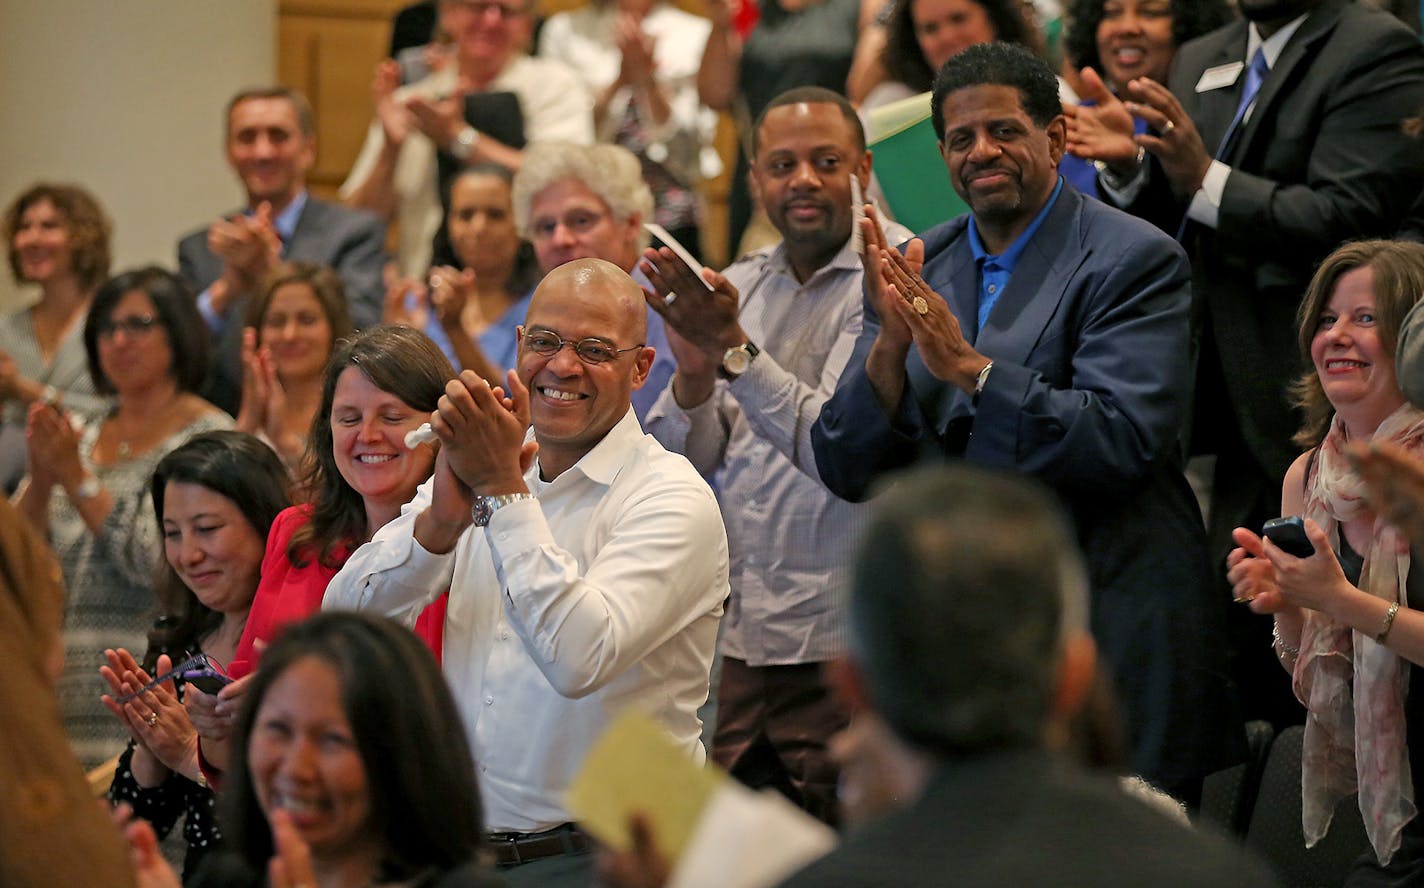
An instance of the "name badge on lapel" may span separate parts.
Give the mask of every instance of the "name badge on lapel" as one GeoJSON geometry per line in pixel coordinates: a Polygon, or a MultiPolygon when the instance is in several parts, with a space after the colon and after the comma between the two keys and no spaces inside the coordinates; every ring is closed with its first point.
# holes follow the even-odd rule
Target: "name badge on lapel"
{"type": "Polygon", "coordinates": [[[1236,82],[1245,67],[1244,63],[1240,61],[1212,67],[1203,71],[1195,87],[1195,93],[1201,93],[1230,86],[1236,82]]]}

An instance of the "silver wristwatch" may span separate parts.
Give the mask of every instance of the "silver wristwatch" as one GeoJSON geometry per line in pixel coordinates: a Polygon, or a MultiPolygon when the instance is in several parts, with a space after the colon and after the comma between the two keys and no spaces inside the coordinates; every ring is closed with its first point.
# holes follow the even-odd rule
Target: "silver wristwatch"
{"type": "Polygon", "coordinates": [[[728,348],[724,353],[718,372],[723,379],[732,380],[746,372],[755,357],[760,354],[760,349],[753,343],[749,341],[741,345],[728,348]]]}
{"type": "Polygon", "coordinates": [[[449,147],[449,153],[458,160],[464,161],[469,158],[482,135],[472,126],[466,125],[457,135],[449,147]]]}
{"type": "Polygon", "coordinates": [[[477,496],[471,508],[472,521],[475,526],[484,527],[488,525],[494,512],[498,509],[517,501],[536,499],[532,493],[514,493],[510,494],[487,496],[477,496]]]}

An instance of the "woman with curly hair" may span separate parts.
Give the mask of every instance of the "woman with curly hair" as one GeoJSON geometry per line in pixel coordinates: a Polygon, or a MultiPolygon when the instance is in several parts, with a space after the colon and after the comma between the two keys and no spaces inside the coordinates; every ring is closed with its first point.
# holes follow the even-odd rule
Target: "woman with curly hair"
{"type": "MultiPolygon", "coordinates": [[[[879,106],[931,90],[935,75],[950,58],[972,45],[997,41],[1020,44],[1042,56],[1045,42],[1024,4],[1016,0],[893,0],[883,13],[883,46],[878,55],[879,65],[886,77],[867,91],[859,107],[864,112],[879,106]]],[[[861,39],[871,41],[874,30],[866,30],[861,39]]]]}
{"type": "Polygon", "coordinates": [[[33,305],[0,320],[0,398],[5,410],[0,416],[0,484],[6,493],[13,492],[25,470],[26,450],[24,434],[28,404],[43,400],[61,402],[69,409],[89,416],[102,411],[105,402],[96,395],[88,370],[82,336],[83,323],[94,293],[109,275],[112,225],[94,196],[74,185],[39,183],[26,190],[7,208],[2,221],[12,274],[16,283],[37,285],[41,296],[33,305]]]}

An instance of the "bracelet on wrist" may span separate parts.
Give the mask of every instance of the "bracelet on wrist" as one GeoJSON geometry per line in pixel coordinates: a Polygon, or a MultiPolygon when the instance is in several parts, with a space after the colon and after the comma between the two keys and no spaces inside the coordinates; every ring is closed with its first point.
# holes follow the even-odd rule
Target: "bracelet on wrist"
{"type": "Polygon", "coordinates": [[[1120,175],[1111,168],[1106,162],[1099,160],[1093,161],[1094,167],[1108,186],[1115,190],[1121,190],[1131,183],[1141,169],[1146,157],[1145,148],[1138,144],[1133,168],[1131,172],[1125,175],[1120,175]]]}
{"type": "Polygon", "coordinates": [[[1278,622],[1273,621],[1272,638],[1272,645],[1277,650],[1278,656],[1283,660],[1288,656],[1293,657],[1297,656],[1300,652],[1299,646],[1294,646],[1287,643],[1281,635],[1278,622]]]}
{"type": "Polygon", "coordinates": [[[1400,607],[1399,602],[1391,602],[1379,632],[1375,635],[1374,640],[1377,644],[1384,644],[1391,630],[1400,607]]]}

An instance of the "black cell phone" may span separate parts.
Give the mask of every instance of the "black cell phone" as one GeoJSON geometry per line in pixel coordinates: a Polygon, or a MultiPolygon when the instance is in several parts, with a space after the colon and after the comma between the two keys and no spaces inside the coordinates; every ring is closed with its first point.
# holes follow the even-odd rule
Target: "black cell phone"
{"type": "Polygon", "coordinates": [[[181,677],[185,683],[192,686],[209,695],[217,694],[222,688],[233,681],[231,678],[209,665],[204,665],[199,668],[181,673],[181,677]]]}
{"type": "Polygon", "coordinates": [[[1300,515],[1275,518],[1265,523],[1262,529],[1262,535],[1271,540],[1280,550],[1299,558],[1311,557],[1315,552],[1314,546],[1308,537],[1304,525],[1304,520],[1300,515]]]}

